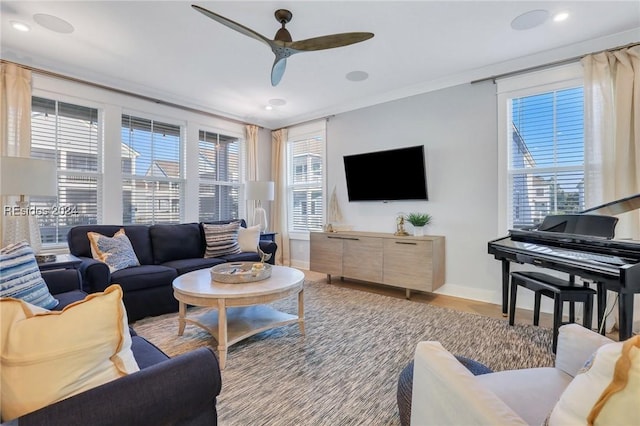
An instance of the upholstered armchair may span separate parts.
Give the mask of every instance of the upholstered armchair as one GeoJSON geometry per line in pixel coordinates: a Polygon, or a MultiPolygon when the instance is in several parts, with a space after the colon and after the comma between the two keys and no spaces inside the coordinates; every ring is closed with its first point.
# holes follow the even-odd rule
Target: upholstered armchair
{"type": "Polygon", "coordinates": [[[564,391],[585,363],[598,348],[613,341],[574,323],[560,327],[556,357],[554,367],[536,368],[496,372],[475,376],[438,342],[428,341],[419,343],[415,351],[412,401],[411,408],[411,426],[439,425],[541,425],[550,414],[564,391]]]}

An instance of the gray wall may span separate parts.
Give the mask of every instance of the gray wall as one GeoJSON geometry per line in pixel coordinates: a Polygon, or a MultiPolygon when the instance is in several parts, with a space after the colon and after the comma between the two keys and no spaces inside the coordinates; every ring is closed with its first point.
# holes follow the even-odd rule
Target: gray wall
{"type": "MultiPolygon", "coordinates": [[[[345,223],[360,231],[395,232],[395,219],[398,212],[425,211],[433,216],[433,221],[426,233],[446,236],[446,284],[437,292],[446,294],[498,303],[500,299],[500,264],[487,254],[487,241],[507,234],[506,230],[497,230],[497,124],[496,89],[492,82],[456,86],[334,116],[327,123],[327,191],[329,196],[335,186],[345,223]],[[424,144],[426,153],[429,201],[375,202],[348,202],[342,158],[344,155],[424,144]]],[[[302,246],[308,242],[297,241],[292,246],[292,264],[308,264],[308,251],[302,246]]],[[[380,173],[393,173],[393,167],[403,167],[399,163],[380,173]]]]}

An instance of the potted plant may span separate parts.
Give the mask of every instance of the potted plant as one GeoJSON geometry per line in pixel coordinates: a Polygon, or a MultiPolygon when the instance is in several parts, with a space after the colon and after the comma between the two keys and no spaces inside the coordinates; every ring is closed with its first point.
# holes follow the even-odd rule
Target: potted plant
{"type": "Polygon", "coordinates": [[[412,224],[414,229],[414,236],[420,236],[424,235],[424,227],[431,222],[432,217],[426,213],[417,213],[409,213],[405,218],[408,222],[412,224]]]}

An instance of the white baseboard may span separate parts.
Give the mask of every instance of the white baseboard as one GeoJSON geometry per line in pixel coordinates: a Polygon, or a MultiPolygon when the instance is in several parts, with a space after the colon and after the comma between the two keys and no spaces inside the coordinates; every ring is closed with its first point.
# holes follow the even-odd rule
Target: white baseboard
{"type": "Polygon", "coordinates": [[[501,295],[500,291],[476,289],[459,285],[447,283],[435,291],[434,293],[439,294],[456,297],[480,301],[488,303],[499,304],[501,303],[501,295]]]}
{"type": "Polygon", "coordinates": [[[302,261],[296,260],[292,260],[291,263],[291,267],[292,267],[305,270],[309,270],[310,264],[309,262],[302,261]]]}

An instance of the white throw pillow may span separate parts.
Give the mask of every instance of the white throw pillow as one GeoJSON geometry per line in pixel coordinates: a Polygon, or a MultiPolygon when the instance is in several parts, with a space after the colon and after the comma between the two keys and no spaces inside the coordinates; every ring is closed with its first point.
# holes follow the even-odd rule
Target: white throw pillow
{"type": "Polygon", "coordinates": [[[119,285],[111,285],[102,293],[95,293],[58,311],[48,311],[17,299],[7,298],[0,300],[1,361],[2,365],[0,376],[2,389],[0,402],[2,421],[10,420],[139,370],[131,349],[131,340],[125,308],[122,302],[122,290],[119,285]]]}
{"type": "Polygon", "coordinates": [[[238,240],[241,252],[257,252],[257,248],[260,240],[260,225],[257,225],[246,228],[239,227],[238,240]]]}
{"type": "Polygon", "coordinates": [[[590,419],[595,426],[602,425],[630,426],[637,425],[640,418],[640,336],[635,336],[625,341],[606,344],[598,349],[586,365],[576,376],[565,390],[550,415],[548,425],[554,426],[587,425],[590,419]]]}

